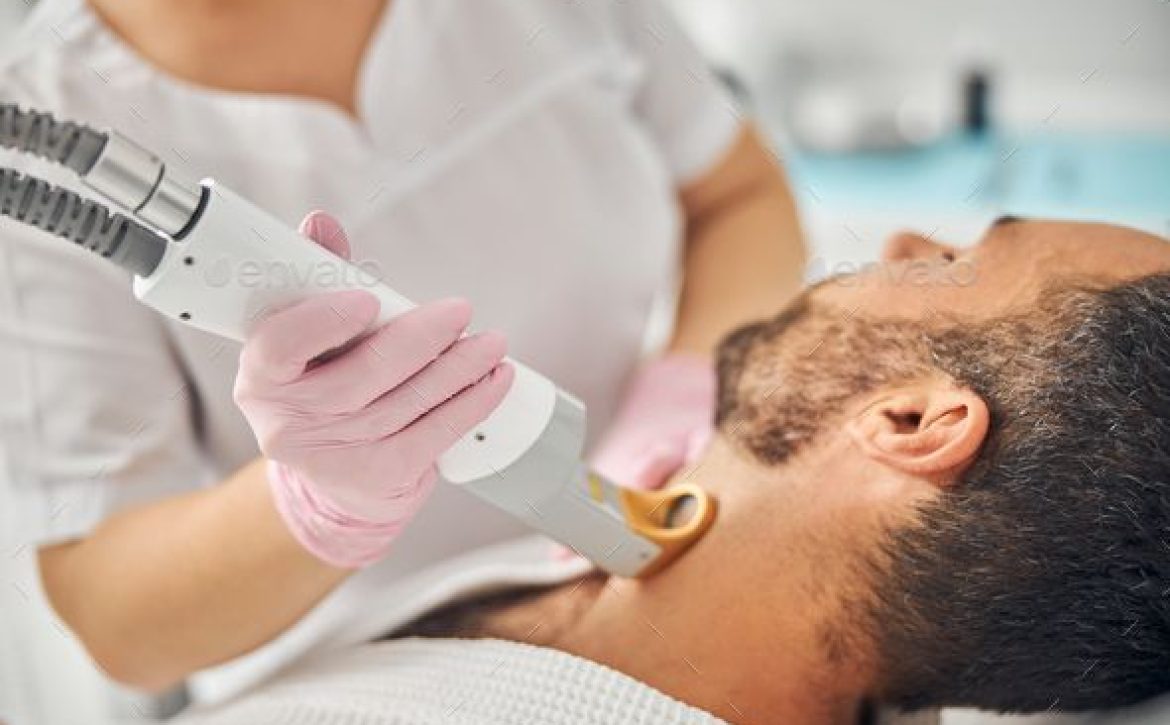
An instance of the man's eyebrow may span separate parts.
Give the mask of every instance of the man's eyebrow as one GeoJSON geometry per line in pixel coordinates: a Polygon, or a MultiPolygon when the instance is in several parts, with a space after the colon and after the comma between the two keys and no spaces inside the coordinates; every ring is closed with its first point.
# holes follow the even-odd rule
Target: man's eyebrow
{"type": "Polygon", "coordinates": [[[989,228],[992,229],[1002,226],[1026,221],[1023,217],[1007,214],[1009,215],[1000,215],[991,223],[989,228]]]}

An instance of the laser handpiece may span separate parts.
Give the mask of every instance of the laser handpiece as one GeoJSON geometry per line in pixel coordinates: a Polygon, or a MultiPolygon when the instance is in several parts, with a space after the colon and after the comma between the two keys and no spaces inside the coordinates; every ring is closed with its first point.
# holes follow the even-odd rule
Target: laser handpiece
{"type": "MultiPolygon", "coordinates": [[[[134,294],[144,303],[185,324],[235,340],[243,340],[251,327],[268,311],[319,292],[356,287],[374,294],[381,302],[379,325],[414,306],[363,267],[336,257],[226,187],[210,179],[197,182],[167,166],[161,159],[114,131],[104,132],[0,103],[0,146],[39,156],[73,170],[88,187],[124,211],[118,214],[71,191],[9,169],[0,168],[0,214],[65,238],[104,257],[134,274],[134,294]]],[[[522,363],[511,361],[516,373],[512,389],[494,413],[441,457],[437,465],[444,480],[463,487],[583,555],[608,572],[622,576],[642,576],[662,567],[703,535],[713,521],[715,502],[702,489],[686,483],[657,493],[623,489],[586,468],[581,459],[586,427],[586,409],[577,399],[522,363]]]]}

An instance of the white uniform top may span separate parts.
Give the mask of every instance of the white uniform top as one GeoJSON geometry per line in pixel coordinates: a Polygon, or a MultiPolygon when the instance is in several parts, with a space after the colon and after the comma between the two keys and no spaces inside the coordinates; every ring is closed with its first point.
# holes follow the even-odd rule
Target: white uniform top
{"type": "MultiPolygon", "coordinates": [[[[327,103],[302,98],[216,91],[169,78],[135,55],[79,0],[44,0],[0,62],[0,98],[99,126],[114,126],[194,177],[213,176],[292,224],[314,207],[335,212],[349,228],[356,260],[375,264],[390,285],[418,301],[459,294],[473,301],[477,326],[503,329],[510,340],[510,352],[581,398],[588,406],[594,436],[612,416],[623,380],[637,361],[652,300],[672,283],[682,238],[675,189],[710,168],[727,151],[741,121],[698,54],[656,0],[393,0],[372,39],[360,73],[357,122],[327,103]]],[[[0,533],[13,548],[83,536],[114,511],[218,481],[257,455],[254,439],[231,398],[238,346],[165,320],[133,299],[127,275],[78,249],[0,218],[0,533]]],[[[226,668],[256,674],[321,640],[366,597],[429,562],[519,533],[513,521],[465,494],[443,487],[385,562],[356,575],[284,637],[226,668]]],[[[0,162],[63,178],[39,164],[0,152],[0,162]]]]}

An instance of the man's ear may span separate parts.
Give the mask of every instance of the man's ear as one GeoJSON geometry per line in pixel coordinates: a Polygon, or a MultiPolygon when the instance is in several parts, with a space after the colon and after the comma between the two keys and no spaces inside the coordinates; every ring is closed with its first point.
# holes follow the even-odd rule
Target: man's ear
{"type": "Polygon", "coordinates": [[[945,380],[927,380],[878,394],[848,422],[846,428],[854,443],[871,459],[904,473],[928,479],[936,485],[948,485],[973,461],[988,433],[990,416],[986,403],[975,393],[945,380]]]}

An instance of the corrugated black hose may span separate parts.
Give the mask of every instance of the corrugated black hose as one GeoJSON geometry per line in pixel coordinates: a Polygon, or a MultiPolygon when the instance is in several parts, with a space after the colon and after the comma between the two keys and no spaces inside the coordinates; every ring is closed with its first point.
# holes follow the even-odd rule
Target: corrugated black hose
{"type": "Polygon", "coordinates": [[[167,240],[148,228],[119,213],[113,213],[102,204],[84,198],[70,190],[8,168],[0,167],[0,214],[60,237],[97,254],[139,276],[147,276],[152,273],[163,256],[167,240]]]}

